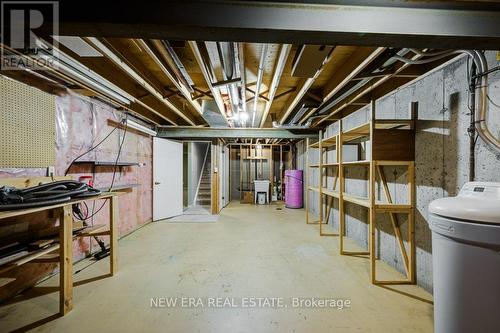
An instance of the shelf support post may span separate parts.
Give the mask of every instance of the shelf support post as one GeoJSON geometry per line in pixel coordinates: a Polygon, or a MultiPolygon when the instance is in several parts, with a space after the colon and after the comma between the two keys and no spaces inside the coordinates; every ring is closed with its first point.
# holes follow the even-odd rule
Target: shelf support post
{"type": "Polygon", "coordinates": [[[72,236],[72,205],[65,205],[60,210],[60,220],[59,235],[60,245],[59,249],[60,277],[60,314],[64,316],[73,309],[73,274],[72,269],[73,265],[72,236]]]}

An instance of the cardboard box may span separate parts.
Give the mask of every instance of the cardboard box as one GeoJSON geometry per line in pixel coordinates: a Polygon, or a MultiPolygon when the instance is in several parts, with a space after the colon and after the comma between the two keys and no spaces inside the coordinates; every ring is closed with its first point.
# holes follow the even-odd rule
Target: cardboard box
{"type": "Polygon", "coordinates": [[[243,192],[243,196],[241,202],[242,203],[253,204],[254,202],[254,193],[250,191],[245,191],[243,192]]]}

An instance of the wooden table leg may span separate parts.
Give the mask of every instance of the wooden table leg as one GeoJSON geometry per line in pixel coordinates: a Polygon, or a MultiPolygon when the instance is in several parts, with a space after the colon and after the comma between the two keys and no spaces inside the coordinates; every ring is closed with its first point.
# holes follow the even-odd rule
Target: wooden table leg
{"type": "Polygon", "coordinates": [[[64,315],[73,309],[73,274],[72,270],[73,266],[72,235],[72,208],[70,204],[61,208],[60,233],[59,237],[60,245],[59,251],[60,265],[60,314],[64,315]]]}
{"type": "Polygon", "coordinates": [[[110,198],[110,274],[113,276],[117,270],[117,230],[116,228],[119,220],[118,197],[114,196],[110,198]]]}

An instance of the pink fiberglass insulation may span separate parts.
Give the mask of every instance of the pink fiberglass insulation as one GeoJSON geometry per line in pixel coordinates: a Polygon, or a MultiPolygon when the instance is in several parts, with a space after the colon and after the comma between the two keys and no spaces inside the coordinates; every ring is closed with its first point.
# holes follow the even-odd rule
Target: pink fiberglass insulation
{"type": "MultiPolygon", "coordinates": [[[[108,120],[118,122],[124,117],[122,113],[103,103],[69,94],[56,98],[56,140],[54,149],[56,150],[56,175],[63,175],[73,159],[103,139],[115,127],[108,125],[108,120]]],[[[138,184],[131,192],[119,197],[119,235],[123,236],[152,220],[152,138],[133,131],[128,131],[123,145],[120,161],[141,163],[139,166],[117,168],[114,186],[134,184],[138,184]]],[[[10,298],[20,291],[32,285],[41,278],[54,271],[57,265],[51,264],[28,264],[8,273],[16,280],[0,288],[0,301],[10,298]]],[[[0,238],[26,231],[42,229],[58,222],[47,218],[46,213],[38,213],[14,219],[12,224],[0,227],[0,238]]],[[[115,161],[124,131],[118,128],[106,141],[92,152],[82,157],[81,160],[115,161]]],[[[77,180],[83,175],[92,175],[94,179],[94,186],[98,188],[109,188],[113,175],[113,167],[97,167],[94,174],[91,165],[74,165],[67,173],[77,180]]],[[[45,176],[47,170],[42,168],[20,169],[0,169],[0,178],[40,176],[45,176]]],[[[91,253],[89,238],[74,241],[74,259],[78,260],[91,253]]],[[[93,217],[93,224],[109,224],[109,203],[93,217]]],[[[91,240],[93,251],[99,251],[96,242],[91,240]]],[[[101,199],[95,202],[96,211],[103,203],[101,199]]],[[[91,210],[95,201],[88,201],[87,204],[91,210]]],[[[109,239],[103,238],[106,243],[109,239]]]]}

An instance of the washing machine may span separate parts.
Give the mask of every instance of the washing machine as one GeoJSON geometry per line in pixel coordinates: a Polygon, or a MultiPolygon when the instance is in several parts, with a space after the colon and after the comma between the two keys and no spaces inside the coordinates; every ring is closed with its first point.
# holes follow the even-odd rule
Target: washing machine
{"type": "Polygon", "coordinates": [[[432,232],[434,303],[434,333],[469,333],[473,332],[490,333],[500,333],[500,183],[484,182],[469,182],[464,185],[456,197],[443,198],[433,201],[429,206],[429,225],[432,232]]]}

